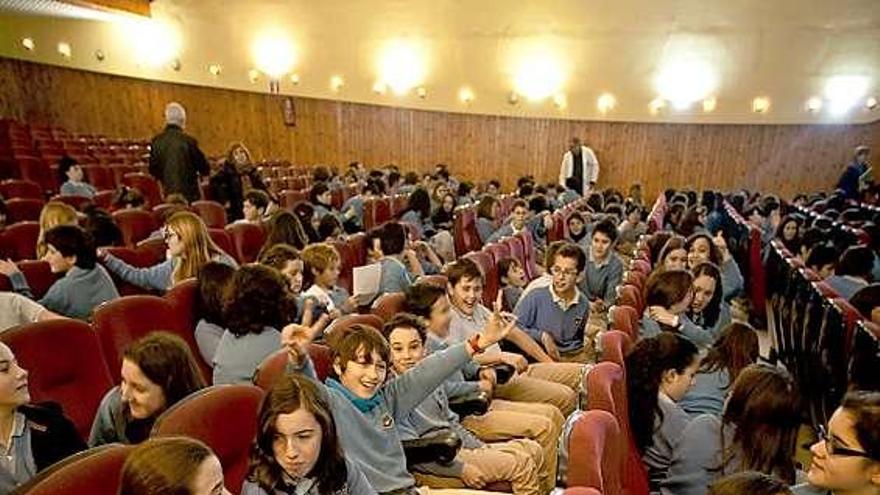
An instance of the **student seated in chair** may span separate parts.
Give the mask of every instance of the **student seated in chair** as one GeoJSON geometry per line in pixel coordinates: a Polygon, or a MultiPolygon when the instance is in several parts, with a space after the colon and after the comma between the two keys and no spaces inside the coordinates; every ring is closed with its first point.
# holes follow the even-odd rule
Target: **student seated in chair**
{"type": "Polygon", "coordinates": [[[623,262],[614,250],[618,235],[616,224],[607,218],[597,223],[592,230],[590,248],[587,253],[587,260],[584,270],[584,279],[580,288],[590,301],[592,311],[603,312],[614,303],[617,297],[616,290],[621,281],[624,269],[623,262]]]}
{"type": "MultiPolygon", "coordinates": [[[[420,404],[451,375],[469,362],[475,354],[480,354],[506,336],[514,325],[501,315],[500,302],[496,302],[495,310],[482,330],[470,339],[424,359],[409,372],[386,381],[390,352],[387,342],[378,330],[360,324],[335,330],[328,339],[332,352],[334,377],[328,379],[321,389],[327,398],[335,421],[340,430],[341,446],[347,457],[353,460],[364,473],[371,486],[382,494],[417,494],[415,479],[407,472],[407,465],[396,418],[420,404]]],[[[311,377],[315,377],[314,369],[305,347],[315,334],[315,329],[292,325],[284,329],[282,340],[290,355],[291,367],[311,377]]]]}
{"type": "MultiPolygon", "coordinates": [[[[37,302],[49,310],[61,315],[82,320],[89,320],[93,309],[102,303],[118,298],[119,294],[112,279],[103,266],[97,264],[96,251],[91,239],[83,229],[77,226],[62,225],[46,231],[45,240],[48,249],[42,259],[48,262],[52,273],[62,275],[37,302]]],[[[0,260],[0,272],[8,276],[15,291],[25,296],[33,298],[28,282],[13,262],[0,260]]]]}
{"type": "MultiPolygon", "coordinates": [[[[413,470],[426,476],[416,476],[433,488],[455,488],[464,487],[482,489],[489,483],[507,481],[511,482],[514,494],[542,494],[540,474],[545,473],[544,458],[540,445],[532,440],[524,439],[486,444],[462,426],[457,415],[450,409],[448,387],[454,387],[457,383],[447,381],[413,409],[397,416],[398,428],[403,441],[420,439],[443,430],[451,431],[461,440],[462,446],[451,463],[428,462],[413,466],[413,470]]],[[[382,328],[389,345],[394,376],[404,375],[427,356],[425,346],[427,335],[425,326],[418,317],[405,313],[399,313],[382,328]]]]}
{"type": "Polygon", "coordinates": [[[93,198],[97,193],[97,189],[93,186],[84,180],[84,172],[80,164],[74,159],[65,155],[59,162],[58,171],[61,181],[60,194],[64,196],[77,196],[89,198],[93,198]]]}

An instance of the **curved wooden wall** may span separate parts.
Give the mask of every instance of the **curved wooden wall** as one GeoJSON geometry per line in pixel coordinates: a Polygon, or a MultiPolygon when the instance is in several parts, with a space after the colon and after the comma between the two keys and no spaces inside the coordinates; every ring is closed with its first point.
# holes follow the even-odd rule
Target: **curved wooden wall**
{"type": "Polygon", "coordinates": [[[188,130],[209,154],[221,154],[232,141],[243,140],[258,158],[287,158],[301,164],[325,163],[342,165],[357,158],[373,166],[393,162],[405,170],[425,170],[439,161],[450,165],[455,174],[475,180],[499,179],[510,187],[521,174],[533,174],[543,182],[556,179],[560,160],[570,136],[581,136],[597,152],[602,168],[599,184],[623,188],[638,180],[651,196],[667,187],[720,188],[753,188],[783,194],[832,188],[854,146],[861,143],[880,147],[880,121],[865,125],[725,125],[616,123],[517,118],[433,112],[295,97],[297,127],[283,125],[280,97],[269,95],[139,80],[0,58],[0,115],[35,122],[53,122],[75,132],[102,134],[114,137],[148,137],[161,128],[164,104],[172,100],[181,102],[188,110],[188,130]]]}

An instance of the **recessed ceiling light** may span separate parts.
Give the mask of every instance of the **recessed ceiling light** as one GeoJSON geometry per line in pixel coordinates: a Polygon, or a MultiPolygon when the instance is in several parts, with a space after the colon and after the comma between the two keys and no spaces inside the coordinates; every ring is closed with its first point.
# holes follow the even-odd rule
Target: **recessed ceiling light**
{"type": "Polygon", "coordinates": [[[218,64],[210,64],[208,67],[208,72],[214,76],[218,76],[222,71],[222,67],[218,64]]]}
{"type": "Polygon", "coordinates": [[[716,109],[717,105],[717,99],[714,97],[710,97],[703,100],[702,105],[703,111],[706,113],[711,113],[716,109]]]}
{"type": "Polygon", "coordinates": [[[459,90],[458,97],[461,102],[467,104],[474,100],[474,94],[472,90],[468,87],[464,87],[459,90]]]}
{"type": "Polygon", "coordinates": [[[865,105],[869,110],[873,110],[878,107],[878,102],[877,98],[873,97],[870,97],[866,100],[865,105]]]}
{"type": "Polygon", "coordinates": [[[35,46],[35,42],[32,38],[28,37],[26,37],[21,40],[22,47],[29,51],[30,51],[34,50],[35,46]]]}
{"type": "Polygon", "coordinates": [[[340,91],[344,84],[344,79],[340,75],[335,75],[331,77],[330,82],[331,89],[336,92],[340,91]]]}
{"type": "Polygon", "coordinates": [[[597,107],[600,113],[604,114],[608,112],[613,109],[616,105],[616,98],[612,94],[608,93],[604,93],[598,98],[597,103],[597,107]]]}
{"type": "Polygon", "coordinates": [[[512,91],[508,96],[507,100],[510,105],[516,105],[519,101],[519,95],[514,91],[512,91]]]}
{"type": "Polygon", "coordinates": [[[814,113],[820,111],[823,105],[823,100],[815,95],[807,100],[806,104],[806,108],[808,112],[814,113]]]}
{"type": "Polygon", "coordinates": [[[659,113],[662,109],[666,107],[666,101],[661,98],[656,98],[649,103],[649,109],[651,113],[655,115],[659,113]]]}

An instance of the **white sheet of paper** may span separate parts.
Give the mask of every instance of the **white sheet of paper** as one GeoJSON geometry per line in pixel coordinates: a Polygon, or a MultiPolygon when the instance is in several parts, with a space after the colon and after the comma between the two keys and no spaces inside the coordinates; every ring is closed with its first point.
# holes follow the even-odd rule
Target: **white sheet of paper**
{"type": "Polygon", "coordinates": [[[381,277],[381,265],[377,263],[367,265],[353,268],[353,295],[358,296],[373,296],[378,293],[381,277]]]}

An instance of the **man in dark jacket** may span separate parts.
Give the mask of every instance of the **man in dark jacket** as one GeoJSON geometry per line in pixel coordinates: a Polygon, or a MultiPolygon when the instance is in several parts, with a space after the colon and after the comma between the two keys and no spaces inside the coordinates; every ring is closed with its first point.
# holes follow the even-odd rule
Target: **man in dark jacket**
{"type": "Polygon", "coordinates": [[[179,103],[173,102],[167,105],[165,111],[166,128],[152,139],[151,146],[149,172],[163,184],[165,194],[180,193],[190,201],[200,200],[200,191],[198,181],[199,175],[207,175],[209,171],[209,165],[196,140],[184,132],[186,117],[185,109],[179,103]]]}
{"type": "Polygon", "coordinates": [[[869,151],[867,146],[861,145],[856,148],[853,162],[849,164],[839,180],[837,188],[843,191],[846,199],[858,199],[860,191],[865,188],[872,180],[870,172],[871,168],[867,162],[869,151]]]}

